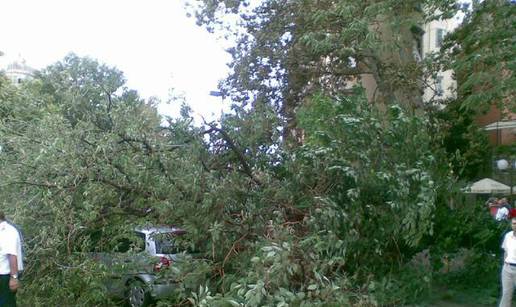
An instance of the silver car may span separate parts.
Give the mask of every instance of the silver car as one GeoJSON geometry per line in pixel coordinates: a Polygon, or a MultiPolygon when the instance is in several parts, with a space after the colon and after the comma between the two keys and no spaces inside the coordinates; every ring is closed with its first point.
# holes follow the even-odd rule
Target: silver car
{"type": "Polygon", "coordinates": [[[109,272],[106,282],[108,293],[113,297],[126,300],[130,306],[137,307],[147,306],[155,301],[169,296],[177,286],[177,281],[169,274],[163,274],[166,269],[174,264],[183,255],[175,244],[175,240],[187,232],[183,229],[172,227],[139,227],[133,232],[138,238],[130,239],[125,237],[116,245],[115,252],[107,253],[94,253],[94,259],[107,267],[109,272]]]}

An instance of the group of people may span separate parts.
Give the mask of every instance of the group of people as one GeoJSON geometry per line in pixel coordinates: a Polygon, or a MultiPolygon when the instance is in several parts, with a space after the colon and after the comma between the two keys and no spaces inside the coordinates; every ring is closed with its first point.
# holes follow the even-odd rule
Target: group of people
{"type": "Polygon", "coordinates": [[[509,220],[513,217],[516,217],[516,208],[512,208],[506,197],[504,197],[499,199],[495,197],[492,197],[487,200],[486,204],[488,207],[491,215],[498,221],[509,220]]]}
{"type": "Polygon", "coordinates": [[[16,307],[16,293],[20,285],[19,280],[23,269],[22,250],[22,238],[17,228],[11,223],[6,220],[4,213],[0,209],[0,307],[16,307]]]}

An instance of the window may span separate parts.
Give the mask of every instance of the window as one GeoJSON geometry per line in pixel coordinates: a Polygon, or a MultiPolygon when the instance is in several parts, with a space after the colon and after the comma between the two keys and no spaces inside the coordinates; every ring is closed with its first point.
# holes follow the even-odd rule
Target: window
{"type": "Polygon", "coordinates": [[[435,87],[435,91],[436,95],[440,97],[443,96],[444,92],[443,83],[443,77],[441,76],[437,76],[436,78],[435,87]]]}
{"type": "Polygon", "coordinates": [[[424,56],[423,51],[423,36],[425,33],[421,26],[417,25],[413,25],[410,29],[411,32],[414,40],[413,51],[414,58],[419,62],[423,57],[424,56]]]}
{"type": "Polygon", "coordinates": [[[444,39],[444,37],[446,33],[445,29],[440,28],[436,30],[436,48],[440,48],[444,39]]]}
{"type": "Polygon", "coordinates": [[[156,250],[156,254],[176,254],[180,253],[185,252],[192,254],[196,252],[190,242],[180,234],[174,233],[158,233],[153,235],[153,238],[155,242],[156,250]]]}
{"type": "Polygon", "coordinates": [[[415,43],[413,47],[413,55],[417,62],[420,62],[423,58],[423,52],[422,37],[418,37],[415,39],[415,43]]]}

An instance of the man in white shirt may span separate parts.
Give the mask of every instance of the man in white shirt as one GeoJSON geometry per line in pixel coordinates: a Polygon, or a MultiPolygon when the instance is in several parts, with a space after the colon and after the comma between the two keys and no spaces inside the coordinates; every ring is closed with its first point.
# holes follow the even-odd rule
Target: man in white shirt
{"type": "Polygon", "coordinates": [[[507,220],[507,219],[509,216],[509,210],[505,207],[500,207],[497,212],[495,218],[498,221],[507,220]]]}
{"type": "Polygon", "coordinates": [[[19,287],[18,273],[23,269],[22,255],[21,238],[17,229],[6,221],[4,213],[0,210],[0,307],[16,307],[16,292],[19,287]]]}

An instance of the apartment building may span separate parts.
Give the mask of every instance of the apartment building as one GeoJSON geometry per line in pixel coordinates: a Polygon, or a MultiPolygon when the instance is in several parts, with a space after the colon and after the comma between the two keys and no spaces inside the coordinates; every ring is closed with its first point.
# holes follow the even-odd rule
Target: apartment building
{"type": "MultiPolygon", "coordinates": [[[[421,50],[419,51],[423,59],[430,56],[434,53],[439,52],[446,34],[453,32],[460,24],[461,20],[460,16],[458,16],[453,18],[444,20],[435,20],[428,23],[423,26],[424,33],[421,39],[421,50]]],[[[455,97],[456,89],[456,82],[453,77],[453,72],[450,70],[438,72],[436,77],[425,81],[426,83],[424,87],[423,101],[427,102],[443,100],[455,97]]]]}

